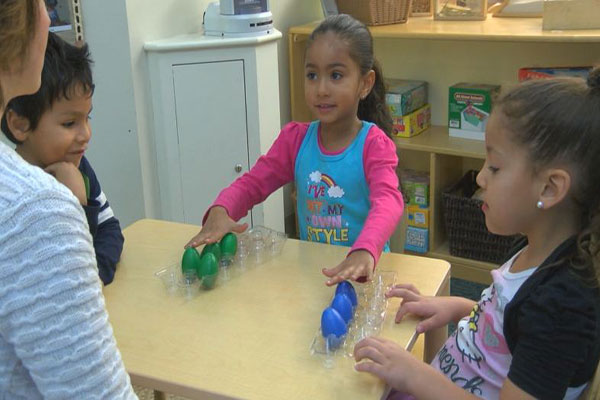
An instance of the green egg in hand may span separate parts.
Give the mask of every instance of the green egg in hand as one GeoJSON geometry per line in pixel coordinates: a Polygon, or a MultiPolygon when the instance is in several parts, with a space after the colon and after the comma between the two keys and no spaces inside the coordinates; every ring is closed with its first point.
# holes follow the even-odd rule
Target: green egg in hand
{"type": "Polygon", "coordinates": [[[203,257],[204,255],[208,253],[212,253],[215,257],[217,261],[217,264],[221,257],[221,249],[219,245],[219,243],[210,243],[205,245],[202,251],[201,256],[203,257]]]}
{"type": "Polygon", "coordinates": [[[230,232],[223,236],[220,242],[220,247],[223,257],[227,256],[232,257],[234,256],[237,250],[237,238],[235,234],[230,232]]]}
{"type": "Polygon", "coordinates": [[[192,247],[188,247],[190,248],[185,249],[184,253],[182,257],[181,268],[182,268],[182,272],[185,276],[186,271],[192,270],[197,271],[200,266],[201,257],[197,250],[192,247]]]}

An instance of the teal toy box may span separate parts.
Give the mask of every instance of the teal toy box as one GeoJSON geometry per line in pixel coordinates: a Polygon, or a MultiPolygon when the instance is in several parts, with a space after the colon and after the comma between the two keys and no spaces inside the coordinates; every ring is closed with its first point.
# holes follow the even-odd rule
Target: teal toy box
{"type": "Polygon", "coordinates": [[[406,250],[419,253],[427,253],[429,245],[429,240],[428,229],[411,226],[407,226],[406,233],[404,248],[406,250]]]}
{"type": "Polygon", "coordinates": [[[387,105],[393,118],[400,118],[417,110],[427,104],[428,96],[428,87],[427,82],[423,81],[413,80],[387,79],[386,84],[387,88],[385,97],[387,105]]]}

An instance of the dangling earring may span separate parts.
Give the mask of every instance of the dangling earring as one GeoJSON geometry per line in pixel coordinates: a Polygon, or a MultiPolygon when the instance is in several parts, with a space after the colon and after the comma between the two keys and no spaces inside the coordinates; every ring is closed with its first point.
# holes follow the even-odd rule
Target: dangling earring
{"type": "Polygon", "coordinates": [[[536,207],[539,209],[543,209],[544,207],[544,205],[542,201],[541,200],[536,203],[536,207]]]}

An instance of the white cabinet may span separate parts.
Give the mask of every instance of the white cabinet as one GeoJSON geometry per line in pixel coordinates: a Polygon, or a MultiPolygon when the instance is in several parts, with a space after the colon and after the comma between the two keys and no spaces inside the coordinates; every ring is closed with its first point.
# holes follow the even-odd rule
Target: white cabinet
{"type": "MultiPolygon", "coordinates": [[[[153,125],[160,196],[160,212],[163,219],[201,225],[203,213],[215,198],[218,192],[251,167],[260,155],[268,150],[280,129],[277,45],[281,33],[276,31],[271,34],[259,37],[233,38],[207,37],[199,34],[182,36],[145,43],[148,60],[153,116],[153,125]]],[[[284,222],[282,190],[277,190],[262,205],[256,206],[244,221],[254,225],[265,225],[283,232],[284,222]]]]}

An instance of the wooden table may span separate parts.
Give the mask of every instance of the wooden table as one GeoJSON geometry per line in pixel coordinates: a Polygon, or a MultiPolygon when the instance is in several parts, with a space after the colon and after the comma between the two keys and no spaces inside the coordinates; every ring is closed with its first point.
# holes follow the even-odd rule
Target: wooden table
{"type": "MultiPolygon", "coordinates": [[[[355,372],[351,358],[337,357],[334,369],[326,369],[321,358],[310,354],[309,347],[319,327],[321,313],[332,297],[334,289],[326,286],[321,267],[336,265],[345,255],[347,248],[287,239],[281,255],[209,291],[203,291],[190,301],[181,296],[169,296],[153,272],[179,261],[183,251],[183,246],[200,228],[196,226],[146,219],[138,221],[124,230],[125,246],[114,282],[104,289],[107,308],[122,357],[133,383],[159,391],[192,398],[311,399],[379,399],[385,391],[385,385],[375,377],[355,372]]],[[[426,295],[443,295],[448,294],[450,267],[446,261],[398,254],[383,254],[378,269],[397,272],[396,282],[412,282],[426,295]]],[[[399,304],[399,299],[390,299],[381,334],[410,349],[416,339],[415,330],[417,319],[408,317],[400,324],[394,324],[394,316],[399,304]]],[[[442,344],[446,333],[444,328],[425,337],[425,357],[431,357],[442,344]]]]}

